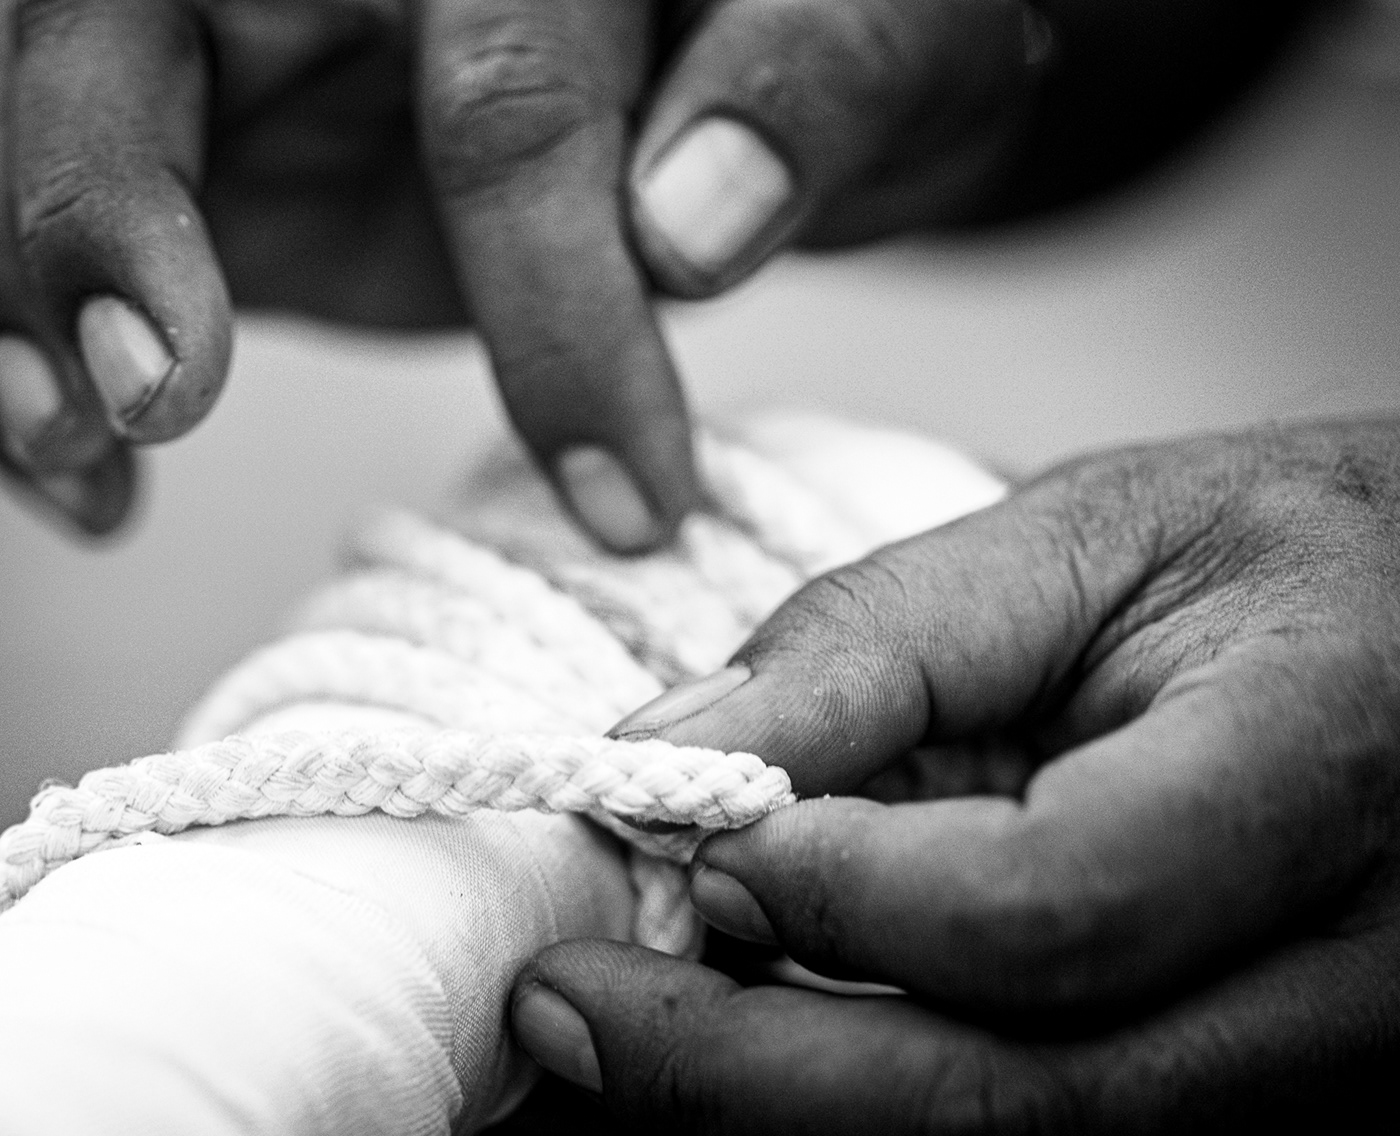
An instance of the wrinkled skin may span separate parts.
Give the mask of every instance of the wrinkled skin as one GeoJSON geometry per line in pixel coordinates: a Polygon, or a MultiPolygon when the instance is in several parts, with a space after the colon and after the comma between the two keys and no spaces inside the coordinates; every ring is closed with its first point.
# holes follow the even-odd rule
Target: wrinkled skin
{"type": "Polygon", "coordinates": [[[707,1132],[1069,1132],[1233,1130],[1302,1119],[1338,1131],[1360,1130],[1369,1104],[1383,1129],[1396,1122],[1393,1075],[1400,1044],[1400,422],[1317,424],[1106,453],[1053,470],[991,509],[886,549],[803,588],[736,654],[754,676],[710,707],[658,731],[678,743],[751,750],[788,769],[805,802],[702,846],[691,896],[717,927],[775,939],[800,962],[827,975],[896,984],[908,996],[851,998],[776,985],[740,986],[720,973],[626,945],[565,942],[538,955],[517,986],[518,999],[539,983],[563,995],[588,1021],[608,1106],[644,1130],[707,1132]],[[1025,770],[1017,793],[968,792],[967,770],[982,762],[987,787],[1025,770]],[[918,790],[924,799],[884,803],[848,794],[870,785],[918,790]],[[699,885],[708,871],[739,881],[749,901],[699,885]],[[965,782],[952,797],[940,766],[965,782]]]}

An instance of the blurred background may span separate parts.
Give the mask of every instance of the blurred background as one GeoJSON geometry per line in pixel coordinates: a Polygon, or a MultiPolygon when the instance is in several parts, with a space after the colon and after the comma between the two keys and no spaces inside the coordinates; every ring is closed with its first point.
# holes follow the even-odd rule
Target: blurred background
{"type": "MultiPolygon", "coordinates": [[[[1129,191],[1056,220],[834,256],[788,258],[723,300],[668,310],[668,330],[699,413],[725,416],[749,407],[794,406],[929,432],[1018,475],[1070,454],[1117,443],[1313,416],[1400,411],[1400,2],[1368,0],[1318,31],[1199,143],[1129,191]]],[[[0,826],[19,820],[37,783],[164,748],[184,711],[219,672],[278,630],[280,614],[334,565],[338,539],[364,506],[381,502],[432,511],[472,459],[503,437],[503,420],[478,346],[468,337],[365,337],[292,321],[254,318],[241,325],[231,386],[207,423],[187,439],[148,455],[146,508],[125,536],[100,546],[76,546],[0,495],[0,826]]]]}

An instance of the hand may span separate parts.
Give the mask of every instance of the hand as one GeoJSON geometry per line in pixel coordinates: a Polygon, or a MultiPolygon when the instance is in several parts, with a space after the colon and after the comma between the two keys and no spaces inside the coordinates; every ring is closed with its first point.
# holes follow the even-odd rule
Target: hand
{"type": "Polygon", "coordinates": [[[1338,1131],[1379,1103],[1384,1124],[1396,1119],[1390,1077],[1400,1046],[1400,578],[1400,422],[1308,426],[1120,451],[1058,468],[989,510],[888,548],[806,586],[761,628],[718,679],[639,711],[618,732],[755,752],[787,769],[804,801],[742,832],[713,837],[699,851],[691,898],[713,925],[744,938],[779,942],[798,962],[827,975],[895,984],[908,996],[850,998],[781,986],[742,987],[709,969],[618,944],[565,942],[538,955],[516,985],[515,1034],[546,1067],[601,1091],[610,1107],[641,1125],[668,1131],[1181,1131],[1322,1116],[1338,1131]],[[1029,779],[1011,795],[947,795],[946,771],[978,772],[989,786],[1021,768],[1029,779]],[[875,784],[920,789],[923,800],[887,804],[844,794],[875,784]]]}
{"type": "Polygon", "coordinates": [[[427,327],[474,319],[489,346],[508,413],[579,519],[608,546],[633,552],[658,545],[698,501],[684,403],[649,302],[649,288],[700,296],[731,286],[788,243],[853,241],[979,212],[1058,182],[1052,163],[1018,159],[1053,150],[1083,183],[1099,168],[1084,156],[1153,149],[1158,119],[1196,115],[1223,62],[1240,71],[1239,43],[1268,44],[1283,17],[1238,19],[1233,5],[1147,3],[1152,19],[1126,22],[1108,0],[1045,0],[1050,22],[1020,0],[783,0],[582,0],[0,0],[1,190],[10,224],[0,235],[0,470],[93,533],[119,524],[133,495],[129,446],[177,438],[207,414],[228,372],[231,300],[374,324],[427,327]],[[1064,55],[1062,97],[1039,99],[1049,60],[1064,55]]]}
{"type": "Polygon", "coordinates": [[[88,532],[119,524],[131,497],[130,446],[178,437],[208,412],[227,374],[231,299],[361,322],[417,326],[477,322],[491,350],[506,405],[534,451],[599,537],[626,550],[660,541],[697,499],[682,397],[650,310],[647,286],[629,251],[617,193],[629,118],[651,64],[649,6],[628,0],[559,4],[512,0],[93,0],[0,0],[4,151],[0,182],[11,226],[0,238],[0,412],[6,442],[0,466],[88,532]]]}
{"type": "Polygon", "coordinates": [[[793,235],[821,230],[824,210],[848,238],[895,230],[981,183],[1028,106],[1024,10],[1017,0],[974,5],[903,0],[854,7],[810,0],[785,5],[503,0],[49,0],[3,0],[6,152],[0,183],[13,223],[0,242],[0,410],[6,443],[0,465],[90,532],[119,524],[133,491],[129,446],[177,438],[206,415],[227,376],[231,300],[369,323],[416,326],[479,322],[511,417],[583,522],[615,549],[636,550],[657,544],[698,500],[683,401],[649,303],[647,271],[672,292],[712,292],[739,278],[793,235]],[[630,162],[634,233],[617,191],[630,162]],[[673,64],[658,91],[645,86],[667,50],[673,64]],[[628,126],[650,99],[639,145],[628,126]]]}

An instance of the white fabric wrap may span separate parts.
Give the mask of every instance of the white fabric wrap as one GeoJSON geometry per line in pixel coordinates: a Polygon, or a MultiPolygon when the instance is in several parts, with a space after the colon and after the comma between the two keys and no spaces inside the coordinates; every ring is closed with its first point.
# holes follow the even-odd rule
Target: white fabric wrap
{"type": "MultiPolygon", "coordinates": [[[[535,1070],[508,1039],[508,991],[523,962],[547,944],[580,936],[630,938],[637,897],[617,843],[574,816],[481,812],[459,821],[429,816],[407,822],[380,815],[251,821],[169,837],[150,837],[75,861],[44,880],[0,919],[0,1136],[257,1133],[261,1136],[400,1136],[473,1130],[509,1112],[534,1082],[535,1070]]],[[[762,454],[821,505],[805,533],[790,501],[778,501],[781,524],[807,564],[764,569],[769,607],[807,574],[997,500],[1001,484],[950,451],[904,435],[791,417],[748,428],[732,462],[711,463],[711,481],[745,477],[745,453],[762,454]]],[[[612,588],[601,559],[566,533],[545,492],[516,471],[488,485],[500,510],[466,509],[455,522],[472,536],[499,534],[508,557],[538,570],[557,587],[612,588]],[[560,563],[561,547],[587,563],[579,575],[560,563]]],[[[699,631],[715,625],[703,592],[735,564],[664,564],[653,578],[631,561],[616,570],[628,589],[663,596],[674,624],[656,655],[680,674],[720,663],[764,613],[735,602],[725,641],[707,641],[699,631]],[[686,573],[702,575],[689,626],[686,573]]],[[[427,714],[324,698],[271,708],[238,727],[242,731],[431,728],[445,724],[427,714]]],[[[614,586],[605,605],[614,615],[627,590],[614,586]]],[[[717,496],[753,486],[715,484],[717,496]]]]}
{"type": "MultiPolygon", "coordinates": [[[[0,1135],[254,1133],[270,1136],[409,1136],[450,1131],[454,1116],[468,1132],[510,1111],[533,1083],[535,1070],[508,1038],[506,1007],[511,981],[527,957],[551,943],[581,935],[627,939],[633,900],[621,855],[608,840],[574,816],[482,812],[464,822],[429,816],[405,823],[383,815],[255,821],[168,838],[155,837],[76,861],[41,883],[0,920],[0,1135]]],[[[360,707],[286,710],[269,719],[276,729],[371,723],[382,715],[360,707]]]]}

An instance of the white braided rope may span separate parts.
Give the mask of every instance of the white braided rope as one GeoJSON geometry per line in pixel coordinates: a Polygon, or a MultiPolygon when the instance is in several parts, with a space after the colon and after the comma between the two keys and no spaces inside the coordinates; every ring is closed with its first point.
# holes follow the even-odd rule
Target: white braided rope
{"type": "Polygon", "coordinates": [[[810,577],[856,559],[870,551],[870,542],[815,492],[782,466],[754,451],[703,432],[696,438],[696,456],[703,478],[719,510],[772,555],[792,565],[802,577],[810,577]]]}
{"type": "Polygon", "coordinates": [[[674,554],[678,560],[689,565],[715,592],[724,597],[742,621],[747,635],[760,624],[807,579],[787,562],[756,543],[750,535],[730,524],[707,515],[693,515],[680,526],[674,554]]]}
{"type": "Polygon", "coordinates": [[[624,705],[637,706],[661,690],[658,682],[599,621],[574,598],[551,587],[537,572],[513,565],[497,553],[464,539],[460,534],[403,512],[387,512],[372,519],[354,534],[346,554],[352,564],[393,567],[476,599],[561,664],[590,679],[596,687],[616,692],[613,696],[624,705]]]}
{"type": "Polygon", "coordinates": [[[330,699],[353,704],[374,705],[415,714],[440,727],[493,731],[577,734],[590,732],[589,725],[546,703],[537,693],[519,690],[443,652],[420,647],[397,638],[346,631],[323,631],[297,635],[256,651],[225,675],[189,715],[180,733],[181,744],[235,734],[263,715],[300,702],[330,699]]]}
{"type": "Polygon", "coordinates": [[[306,631],[345,629],[374,635],[399,637],[416,645],[443,651],[586,725],[592,732],[603,732],[632,709],[661,693],[663,687],[648,672],[636,667],[636,682],[599,681],[599,669],[584,670],[583,660],[571,660],[541,648],[541,643],[479,598],[440,583],[395,569],[356,572],[322,589],[300,610],[293,624],[306,631]]]}
{"type": "MultiPolygon", "coordinates": [[[[617,819],[694,826],[691,848],[704,831],[743,826],[794,800],[786,775],[753,755],[674,746],[656,741],[631,743],[596,737],[444,731],[424,734],[318,736],[298,733],[227,739],[180,752],[160,754],[85,775],[76,787],[50,786],[35,796],[28,820],[0,834],[0,911],[5,910],[57,866],[141,832],[172,834],[191,828],[271,816],[359,815],[375,810],[406,819],[431,811],[458,818],[479,809],[581,812],[613,824],[617,819]]],[[[685,858],[672,840],[651,840],[646,833],[629,830],[632,841],[650,852],[685,858]]]]}
{"type": "MultiPolygon", "coordinates": [[[[729,598],[714,588],[690,565],[665,552],[635,561],[619,561],[591,548],[560,548],[556,527],[548,516],[517,520],[517,512],[496,508],[474,510],[455,519],[470,539],[499,548],[504,555],[536,572],[557,589],[575,598],[649,671],[669,685],[716,669],[754,628],[729,598]]],[[[701,518],[691,518],[686,527],[691,528],[701,518]]]]}
{"type": "Polygon", "coordinates": [[[696,440],[703,468],[722,515],[697,514],[687,519],[673,548],[642,559],[620,560],[604,553],[563,524],[544,484],[518,467],[498,475],[491,494],[453,517],[453,527],[471,540],[489,546],[576,599],[646,668],[668,685],[716,669],[774,608],[813,573],[809,565],[833,566],[867,553],[872,545],[810,488],[780,466],[752,451],[702,434],[696,440]]]}
{"type": "Polygon", "coordinates": [[[747,824],[793,800],[787,776],[754,756],[608,740],[595,735],[669,684],[719,667],[757,624],[814,571],[866,552],[860,536],[812,490],[781,467],[740,446],[702,437],[698,451],[721,515],[691,517],[672,550],[639,560],[620,560],[601,553],[571,529],[538,479],[507,463],[487,498],[443,528],[399,512],[380,516],[359,530],[349,552],[355,571],[310,599],[285,640],[257,652],[223,678],[191,714],[181,735],[186,749],[87,774],[76,788],[49,787],[36,796],[29,820],[0,836],[0,911],[59,864],[137,836],[267,816],[351,815],[376,809],[403,818],[431,811],[459,817],[477,809],[572,811],[589,816],[632,844],[638,941],[677,952],[692,948],[698,928],[677,863],[686,862],[705,831],[747,824]],[[422,732],[369,735],[234,735],[280,709],[319,701],[399,710],[425,723],[422,732]],[[649,821],[678,829],[660,834],[632,827],[649,821]]]}

